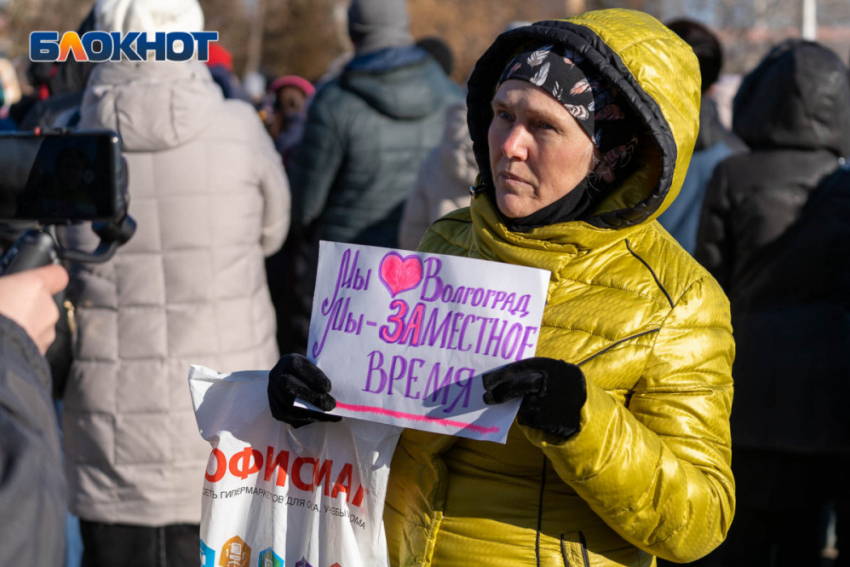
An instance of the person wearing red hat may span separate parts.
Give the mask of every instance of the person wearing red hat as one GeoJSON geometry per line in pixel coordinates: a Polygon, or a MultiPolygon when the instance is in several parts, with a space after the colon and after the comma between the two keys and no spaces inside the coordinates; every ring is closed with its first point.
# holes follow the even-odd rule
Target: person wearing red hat
{"type": "MultiPolygon", "coordinates": [[[[299,76],[287,75],[273,80],[267,90],[267,101],[264,111],[268,130],[283,161],[286,171],[290,171],[290,161],[303,136],[308,107],[315,92],[314,86],[307,80],[299,76]]],[[[277,318],[278,338],[279,347],[284,348],[289,334],[289,323],[292,311],[290,296],[292,282],[297,276],[294,272],[294,266],[297,261],[298,243],[297,239],[289,238],[281,250],[266,260],[266,267],[269,287],[277,318]]]]}
{"type": "Polygon", "coordinates": [[[214,81],[220,87],[225,98],[242,100],[246,102],[250,102],[250,97],[240,83],[233,70],[232,54],[224,47],[220,43],[214,42],[209,43],[209,57],[206,64],[214,81]]]}
{"type": "Polygon", "coordinates": [[[300,141],[303,135],[307,109],[309,102],[315,93],[315,89],[311,83],[300,76],[290,75],[279,77],[272,82],[268,89],[268,93],[271,100],[269,118],[269,131],[275,142],[276,147],[283,158],[286,168],[293,151],[300,141]]]}

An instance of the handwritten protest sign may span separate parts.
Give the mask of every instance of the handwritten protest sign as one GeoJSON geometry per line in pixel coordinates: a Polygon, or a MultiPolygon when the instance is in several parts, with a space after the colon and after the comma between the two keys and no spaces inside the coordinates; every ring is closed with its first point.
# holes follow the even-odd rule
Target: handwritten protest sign
{"type": "Polygon", "coordinates": [[[491,406],[483,404],[482,372],[535,355],[550,272],[542,270],[482,260],[321,241],[316,289],[311,322],[308,355],[330,377],[337,404],[334,414],[422,430],[504,443],[520,401],[491,406]]]}

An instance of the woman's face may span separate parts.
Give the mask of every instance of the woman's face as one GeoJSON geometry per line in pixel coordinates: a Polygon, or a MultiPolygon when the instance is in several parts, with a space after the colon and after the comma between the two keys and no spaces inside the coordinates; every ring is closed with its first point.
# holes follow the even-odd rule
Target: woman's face
{"type": "Polygon", "coordinates": [[[500,85],[492,102],[494,117],[489,128],[488,137],[490,162],[499,210],[508,218],[519,218],[527,216],[556,201],[571,191],[590,171],[594,147],[584,130],[560,103],[541,89],[526,81],[508,80],[500,85]]]}
{"type": "Polygon", "coordinates": [[[303,91],[296,87],[287,85],[277,91],[277,106],[283,114],[288,116],[297,115],[302,111],[306,101],[306,96],[303,91]]]}

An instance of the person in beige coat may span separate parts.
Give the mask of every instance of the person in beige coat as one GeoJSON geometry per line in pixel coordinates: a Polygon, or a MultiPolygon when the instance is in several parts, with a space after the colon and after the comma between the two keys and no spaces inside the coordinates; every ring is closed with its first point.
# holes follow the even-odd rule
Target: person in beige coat
{"type": "MultiPolygon", "coordinates": [[[[82,128],[108,128],[119,132],[129,172],[130,213],[139,224],[135,236],[106,264],[73,266],[70,293],[75,302],[78,327],[63,416],[65,450],[70,510],[81,518],[85,565],[153,566],[198,564],[202,487],[209,446],[198,433],[188,387],[189,364],[201,364],[223,372],[269,368],[276,362],[275,318],[266,281],[264,258],[281,247],[289,226],[289,189],[280,159],[254,110],[243,101],[225,100],[202,62],[120,62],[101,63],[92,72],[81,110],[82,128]]],[[[98,1],[97,13],[99,29],[123,32],[149,22],[171,21],[183,31],[203,30],[203,14],[195,0],[150,3],[139,0],[98,1]]],[[[83,227],[64,235],[68,246],[92,250],[91,230],[83,227]]]]}
{"type": "Polygon", "coordinates": [[[428,154],[419,169],[414,187],[405,205],[399,229],[399,247],[405,249],[414,250],[430,225],[437,220],[450,212],[469,205],[470,189],[478,172],[468,128],[466,106],[465,102],[459,102],[447,107],[445,124],[441,143],[428,154]]]}

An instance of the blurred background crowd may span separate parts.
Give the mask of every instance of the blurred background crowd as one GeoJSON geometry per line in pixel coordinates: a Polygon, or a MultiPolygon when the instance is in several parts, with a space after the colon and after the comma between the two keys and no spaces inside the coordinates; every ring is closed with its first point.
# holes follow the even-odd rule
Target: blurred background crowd
{"type": "MultiPolygon", "coordinates": [[[[415,39],[438,36],[450,47],[455,62],[450,76],[457,82],[464,83],[477,58],[509,21],[536,21],[605,8],[621,7],[645,11],[663,22],[686,17],[710,26],[724,45],[724,75],[739,75],[754,67],[772,45],[788,37],[800,36],[816,26],[817,39],[844,57],[850,52],[850,5],[842,0],[509,0],[494,3],[486,0],[465,0],[461,2],[446,2],[439,0],[409,0],[410,30],[415,39]]],[[[332,62],[353,50],[346,28],[348,2],[344,0],[202,0],[207,29],[220,31],[220,43],[231,52],[234,72],[242,79],[255,72],[261,73],[267,80],[282,75],[299,75],[315,83],[332,62]]],[[[0,4],[0,53],[20,66],[26,63],[29,31],[73,28],[70,22],[80,23],[92,7],[86,0],[2,0],[0,4]]]]}

